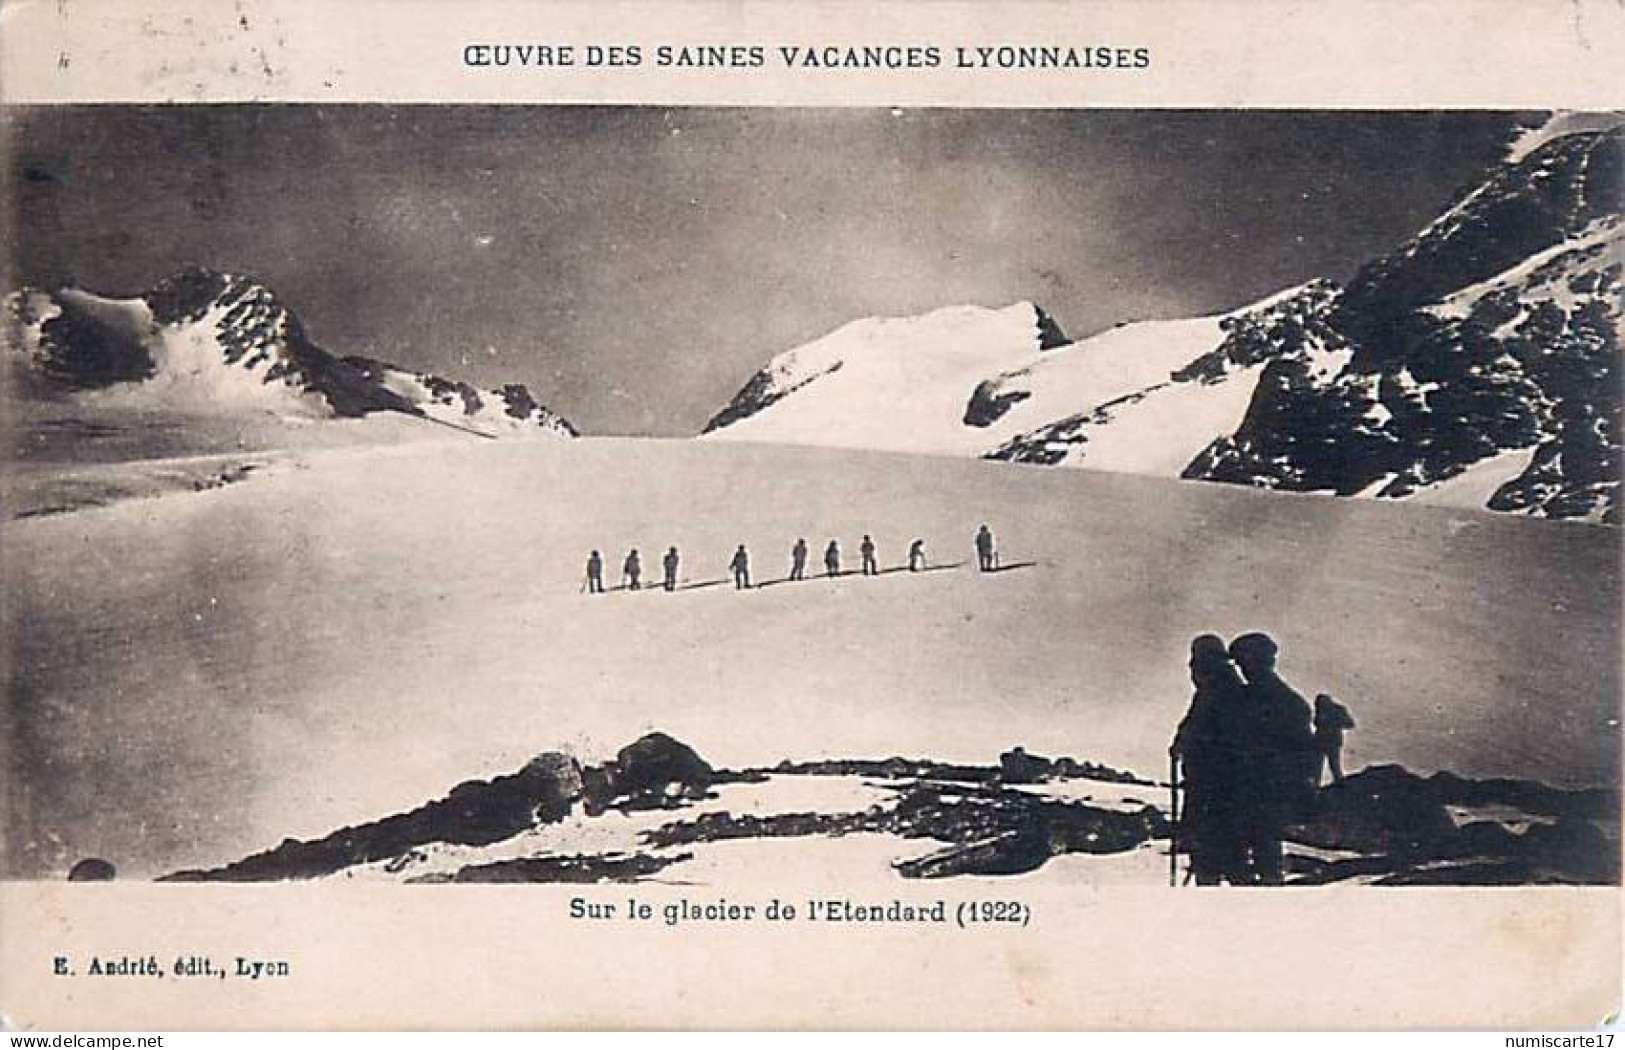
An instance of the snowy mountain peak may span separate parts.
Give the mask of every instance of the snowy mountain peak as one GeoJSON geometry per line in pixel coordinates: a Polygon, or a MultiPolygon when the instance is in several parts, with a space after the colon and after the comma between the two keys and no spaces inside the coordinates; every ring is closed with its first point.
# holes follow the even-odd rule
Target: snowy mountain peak
{"type": "Polygon", "coordinates": [[[846,431],[846,441],[859,443],[896,424],[896,412],[916,413],[921,390],[946,376],[974,377],[1022,363],[1037,353],[1066,344],[1066,337],[1054,319],[1039,306],[1024,300],[998,310],[973,305],[949,306],[915,317],[874,317],[852,322],[823,337],[774,357],[709,421],[703,433],[743,439],[778,431],[790,423],[789,414],[777,412],[770,418],[762,413],[795,394],[794,426],[815,436],[820,429],[820,405],[838,409],[843,425],[855,413],[872,413],[873,426],[862,434],[846,431]]]}
{"type": "Polygon", "coordinates": [[[156,323],[178,326],[199,321],[212,312],[231,313],[233,325],[246,333],[258,327],[287,329],[293,321],[292,315],[278,300],[270,289],[250,277],[192,266],[165,278],[141,297],[149,307],[156,323]]]}
{"type": "Polygon", "coordinates": [[[249,277],[191,267],[163,281],[140,298],[149,315],[152,338],[145,341],[156,372],[138,395],[161,394],[164,401],[202,410],[252,408],[311,416],[363,414],[369,410],[401,409],[393,400],[345,381],[347,377],[334,370],[331,357],[308,340],[296,316],[268,288],[249,277]]]}
{"type": "Polygon", "coordinates": [[[487,434],[522,433],[575,436],[569,423],[539,404],[523,386],[512,383],[494,392],[364,358],[337,358],[310,340],[298,318],[268,287],[248,277],[193,267],[172,276],[137,298],[111,299],[72,287],[52,292],[25,288],[6,298],[5,355],[31,383],[90,402],[212,413],[261,412],[304,418],[358,417],[381,411],[401,413],[487,434]]]}

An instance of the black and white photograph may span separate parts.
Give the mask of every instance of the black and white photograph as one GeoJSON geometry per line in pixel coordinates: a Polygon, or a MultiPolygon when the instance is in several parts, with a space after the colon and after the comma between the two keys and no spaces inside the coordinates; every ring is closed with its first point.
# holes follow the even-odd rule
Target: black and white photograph
{"type": "Polygon", "coordinates": [[[1226,900],[1302,887],[1616,886],[1620,878],[1621,296],[1625,113],[1546,110],[1313,110],[129,103],[6,107],[4,161],[14,227],[3,321],[3,878],[30,881],[624,885],[737,895],[812,873],[840,887],[850,919],[931,922],[930,886],[1129,888],[1226,900]]]}

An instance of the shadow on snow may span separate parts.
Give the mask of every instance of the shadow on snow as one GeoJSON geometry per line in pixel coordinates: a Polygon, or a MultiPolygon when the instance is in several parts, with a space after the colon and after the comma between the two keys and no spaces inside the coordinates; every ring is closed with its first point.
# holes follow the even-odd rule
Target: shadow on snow
{"type": "MultiPolygon", "coordinates": [[[[807,574],[800,580],[783,577],[761,581],[743,589],[759,590],[790,583],[810,583],[826,580],[872,575],[877,577],[901,574],[914,575],[953,571],[963,568],[969,563],[962,561],[921,567],[912,571],[905,565],[896,565],[881,569],[877,573],[865,574],[859,569],[845,569],[833,574],[823,572],[807,574]]],[[[734,582],[731,577],[682,582],[675,587],[674,591],[690,591],[730,585],[734,582]]],[[[995,574],[1037,567],[1035,560],[1005,564],[981,571],[985,574],[995,574]]],[[[643,593],[661,593],[667,591],[660,581],[642,585],[638,590],[643,593]]],[[[626,592],[632,590],[625,583],[605,588],[604,593],[626,592]]]]}

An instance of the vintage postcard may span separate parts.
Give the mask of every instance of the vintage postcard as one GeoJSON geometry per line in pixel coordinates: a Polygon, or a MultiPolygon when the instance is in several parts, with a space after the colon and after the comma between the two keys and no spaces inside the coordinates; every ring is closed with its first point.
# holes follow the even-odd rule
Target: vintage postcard
{"type": "Polygon", "coordinates": [[[0,10],[4,243],[0,577],[0,1021],[13,1028],[1222,1028],[1595,1027],[1620,1008],[1621,292],[1625,253],[1625,7],[1604,3],[473,4],[55,2],[0,10]]]}

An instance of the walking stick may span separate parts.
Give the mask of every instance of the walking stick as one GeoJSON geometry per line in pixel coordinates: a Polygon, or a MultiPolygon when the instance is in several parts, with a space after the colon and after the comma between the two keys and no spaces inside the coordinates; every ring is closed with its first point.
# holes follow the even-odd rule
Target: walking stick
{"type": "Polygon", "coordinates": [[[1178,887],[1180,807],[1178,770],[1180,762],[1176,756],[1170,754],[1169,763],[1170,805],[1170,845],[1169,849],[1170,863],[1169,875],[1171,887],[1178,887]]]}

